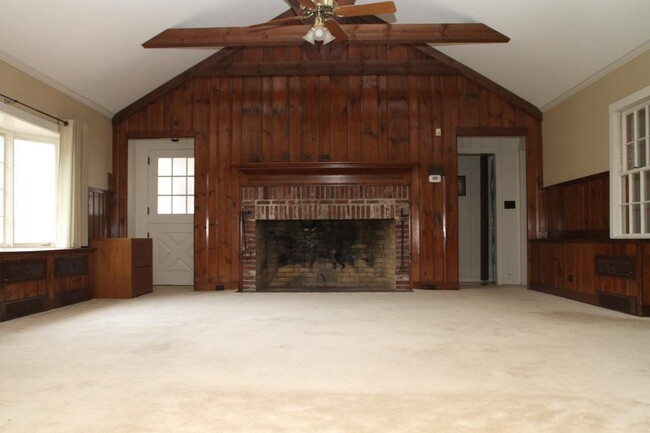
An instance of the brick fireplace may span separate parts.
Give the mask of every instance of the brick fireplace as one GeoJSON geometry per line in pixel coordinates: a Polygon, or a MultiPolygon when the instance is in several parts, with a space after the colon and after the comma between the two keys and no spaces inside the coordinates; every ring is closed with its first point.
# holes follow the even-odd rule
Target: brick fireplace
{"type": "Polygon", "coordinates": [[[308,184],[303,185],[277,185],[245,186],[241,187],[242,223],[242,290],[247,291],[280,290],[408,290],[410,286],[410,223],[409,219],[410,185],[308,184]]]}

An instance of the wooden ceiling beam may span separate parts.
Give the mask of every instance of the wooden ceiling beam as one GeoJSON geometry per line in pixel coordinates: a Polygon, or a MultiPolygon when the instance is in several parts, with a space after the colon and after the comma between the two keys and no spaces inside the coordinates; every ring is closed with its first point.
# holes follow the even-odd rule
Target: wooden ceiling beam
{"type": "MultiPolygon", "coordinates": [[[[348,36],[348,43],[497,43],[509,42],[508,37],[481,23],[466,23],[462,24],[342,24],[341,26],[348,36]]],[[[302,25],[291,26],[267,27],[197,28],[167,29],[143,44],[144,48],[199,48],[233,46],[253,46],[298,45],[304,43],[303,37],[309,26],[302,25]]]]}
{"type": "Polygon", "coordinates": [[[199,76],[247,77],[266,76],[326,76],[349,75],[458,75],[456,70],[439,62],[430,60],[397,61],[325,60],[307,62],[295,61],[246,62],[216,63],[209,67],[202,69],[199,76]]]}

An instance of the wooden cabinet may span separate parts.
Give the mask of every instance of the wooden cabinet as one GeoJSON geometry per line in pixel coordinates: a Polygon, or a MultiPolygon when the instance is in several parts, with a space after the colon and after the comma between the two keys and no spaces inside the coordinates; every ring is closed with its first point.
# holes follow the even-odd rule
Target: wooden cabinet
{"type": "Polygon", "coordinates": [[[91,247],[95,249],[95,253],[93,262],[94,294],[96,298],[130,298],[151,292],[153,283],[152,262],[152,240],[141,238],[107,238],[105,239],[95,239],[91,241],[91,247]]]}

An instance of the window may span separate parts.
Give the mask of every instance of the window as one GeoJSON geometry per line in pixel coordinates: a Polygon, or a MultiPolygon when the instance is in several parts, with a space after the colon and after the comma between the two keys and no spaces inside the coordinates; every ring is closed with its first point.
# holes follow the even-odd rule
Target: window
{"type": "Polygon", "coordinates": [[[610,145],[611,149],[610,168],[611,207],[610,212],[611,236],[619,238],[650,238],[650,87],[641,91],[610,106],[610,126],[611,132],[610,145]]]}
{"type": "Polygon", "coordinates": [[[58,134],[41,128],[0,112],[0,247],[30,247],[55,245],[56,240],[56,199],[58,144],[58,134]]]}
{"type": "Polygon", "coordinates": [[[177,157],[173,158],[158,158],[158,184],[157,207],[159,215],[185,215],[194,213],[194,158],[188,158],[177,157]]]}

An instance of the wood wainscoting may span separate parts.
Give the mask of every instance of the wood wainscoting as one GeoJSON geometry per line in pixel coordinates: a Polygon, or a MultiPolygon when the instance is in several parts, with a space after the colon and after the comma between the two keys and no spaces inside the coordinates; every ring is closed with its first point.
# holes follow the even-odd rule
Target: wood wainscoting
{"type": "Polygon", "coordinates": [[[88,240],[94,239],[105,238],[110,235],[111,224],[112,200],[113,193],[111,191],[91,187],[88,190],[88,240]]]}
{"type": "Polygon", "coordinates": [[[542,198],[544,212],[542,222],[547,234],[545,239],[530,240],[529,245],[529,288],[639,316],[650,316],[650,242],[641,240],[614,240],[609,238],[609,173],[603,173],[544,188],[542,198]]]}
{"type": "Polygon", "coordinates": [[[89,270],[89,265],[91,250],[87,248],[77,249],[46,250],[23,252],[0,252],[0,321],[12,319],[83,301],[92,298],[92,289],[90,285],[89,270]]]}

